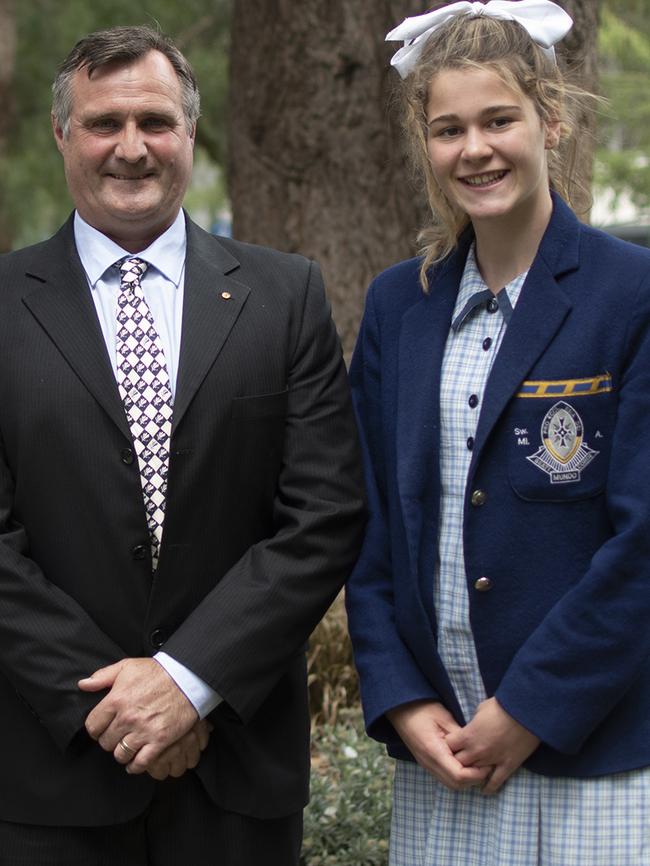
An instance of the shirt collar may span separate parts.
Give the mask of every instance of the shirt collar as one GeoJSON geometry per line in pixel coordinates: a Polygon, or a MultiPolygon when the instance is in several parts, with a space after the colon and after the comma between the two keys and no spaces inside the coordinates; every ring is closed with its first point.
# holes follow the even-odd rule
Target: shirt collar
{"type": "MultiPolygon", "coordinates": [[[[74,220],[74,234],[77,250],[91,287],[95,288],[98,281],[105,273],[109,267],[122,258],[134,255],[123,249],[108,237],[90,225],[75,211],[74,220]]],[[[182,276],[186,253],[186,234],[184,212],[181,210],[170,227],[144,250],[138,253],[137,257],[145,260],[178,288],[182,276]]]]}
{"type": "MultiPolygon", "coordinates": [[[[460,284],[452,318],[456,317],[475,293],[488,288],[479,270],[475,253],[475,242],[471,243],[460,284]]],[[[507,284],[504,288],[513,310],[516,304],[528,271],[524,271],[507,284]]]]}

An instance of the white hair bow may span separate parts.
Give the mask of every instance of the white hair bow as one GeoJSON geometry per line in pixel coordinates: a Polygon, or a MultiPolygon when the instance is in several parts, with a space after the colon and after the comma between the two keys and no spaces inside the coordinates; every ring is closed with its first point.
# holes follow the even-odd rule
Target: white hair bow
{"type": "Polygon", "coordinates": [[[402,23],[387,34],[386,41],[404,41],[404,46],[397,51],[391,60],[391,65],[395,67],[403,79],[412,72],[428,37],[449,19],[462,15],[477,17],[483,16],[518,22],[528,32],[531,37],[551,58],[555,59],[554,45],[566,35],[573,25],[573,19],[552,0],[490,0],[486,4],[479,2],[455,2],[442,8],[417,16],[406,18],[402,23]]]}

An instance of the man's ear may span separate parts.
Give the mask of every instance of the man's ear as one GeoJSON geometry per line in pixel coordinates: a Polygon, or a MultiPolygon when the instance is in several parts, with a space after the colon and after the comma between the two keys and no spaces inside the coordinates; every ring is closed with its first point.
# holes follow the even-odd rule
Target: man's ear
{"type": "Polygon", "coordinates": [[[54,137],[58,148],[59,152],[63,153],[64,139],[64,134],[62,128],[59,126],[54,114],[55,113],[51,113],[51,120],[54,137]]]}

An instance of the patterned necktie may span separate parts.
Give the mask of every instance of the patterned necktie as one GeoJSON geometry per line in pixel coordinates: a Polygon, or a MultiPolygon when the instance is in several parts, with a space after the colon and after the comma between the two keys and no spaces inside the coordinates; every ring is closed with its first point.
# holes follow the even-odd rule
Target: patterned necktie
{"type": "Polygon", "coordinates": [[[151,313],[144,297],[141,280],[149,264],[132,256],[115,264],[122,274],[117,313],[117,381],[133,438],[138,461],[151,545],[153,572],[157,569],[164,520],[172,415],[172,395],[164,354],[151,313]]]}

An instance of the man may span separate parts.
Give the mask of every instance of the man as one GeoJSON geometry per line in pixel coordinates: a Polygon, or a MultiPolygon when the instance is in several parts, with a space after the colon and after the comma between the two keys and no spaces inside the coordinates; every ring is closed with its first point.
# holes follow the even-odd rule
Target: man
{"type": "Polygon", "coordinates": [[[2,258],[0,276],[0,863],[9,864],[288,866],[297,864],[309,761],[304,647],[308,636],[341,585],[357,554],[363,522],[357,446],[341,354],[316,265],[296,257],[207,235],[186,218],[180,207],[190,177],[199,96],[189,63],[166,38],[148,28],[116,28],[83,38],[62,65],[54,86],[53,127],[76,212],[51,240],[2,258]]]}

